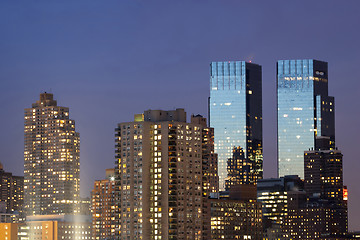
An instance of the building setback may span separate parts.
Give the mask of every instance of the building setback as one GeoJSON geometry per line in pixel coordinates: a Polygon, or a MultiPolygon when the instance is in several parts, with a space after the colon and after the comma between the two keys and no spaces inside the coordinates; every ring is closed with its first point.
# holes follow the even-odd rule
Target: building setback
{"type": "Polygon", "coordinates": [[[191,124],[198,124],[202,126],[202,183],[202,213],[203,217],[202,232],[202,239],[209,239],[211,236],[211,221],[210,223],[211,215],[211,211],[209,203],[209,199],[210,195],[215,194],[219,192],[218,164],[217,163],[217,155],[214,151],[214,129],[207,127],[206,119],[200,115],[191,115],[191,124]]]}
{"type": "Polygon", "coordinates": [[[262,71],[260,65],[249,63],[242,61],[231,61],[227,62],[212,62],[210,66],[210,83],[209,116],[210,127],[214,128],[215,142],[215,151],[218,155],[218,160],[219,186],[221,191],[225,190],[225,180],[227,176],[227,160],[232,157],[232,151],[234,147],[239,147],[243,149],[245,159],[253,165],[255,179],[262,179],[263,173],[263,158],[262,135],[262,71]]]}
{"type": "Polygon", "coordinates": [[[79,177],[80,167],[80,145],[79,134],[75,130],[75,121],[69,118],[69,108],[65,107],[57,106],[57,102],[53,98],[53,94],[47,93],[41,93],[39,100],[32,104],[32,107],[25,109],[24,139],[25,143],[24,150],[24,178],[25,208],[27,216],[38,215],[65,214],[72,214],[78,212],[77,205],[79,198],[80,176],[79,177]]]}
{"type": "Polygon", "coordinates": [[[191,115],[191,124],[198,124],[202,126],[202,139],[203,169],[203,181],[204,185],[203,187],[206,191],[206,193],[218,193],[219,191],[218,162],[217,155],[214,151],[214,129],[207,126],[207,122],[205,118],[200,115],[191,115]]]}
{"type": "Polygon", "coordinates": [[[210,227],[204,227],[204,216],[208,215],[208,211],[203,212],[204,198],[208,196],[211,188],[208,177],[205,183],[203,177],[206,170],[206,175],[212,174],[203,164],[210,162],[203,158],[212,153],[205,153],[209,147],[205,147],[213,137],[204,137],[205,128],[203,124],[186,122],[186,114],[183,109],[177,109],[173,111],[150,110],[135,116],[135,122],[120,123],[116,129],[116,172],[117,210],[116,218],[117,222],[117,239],[202,239],[209,231],[210,227]]]}
{"type": "Polygon", "coordinates": [[[331,142],[331,147],[335,147],[335,115],[334,98],[328,95],[328,63],[311,59],[306,60],[281,60],[277,62],[277,137],[278,159],[278,176],[281,177],[287,175],[297,175],[304,179],[304,159],[303,152],[309,149],[316,148],[315,138],[321,136],[326,136],[330,138],[331,142]]]}

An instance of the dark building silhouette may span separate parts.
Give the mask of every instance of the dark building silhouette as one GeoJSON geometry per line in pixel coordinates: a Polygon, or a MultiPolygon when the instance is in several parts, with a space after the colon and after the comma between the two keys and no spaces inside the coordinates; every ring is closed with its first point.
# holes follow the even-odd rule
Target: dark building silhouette
{"type": "Polygon", "coordinates": [[[256,162],[248,158],[246,158],[243,149],[240,147],[234,147],[232,157],[228,159],[227,164],[227,171],[228,173],[225,179],[225,190],[228,191],[231,186],[241,184],[256,184],[258,175],[256,171],[256,162]]]}

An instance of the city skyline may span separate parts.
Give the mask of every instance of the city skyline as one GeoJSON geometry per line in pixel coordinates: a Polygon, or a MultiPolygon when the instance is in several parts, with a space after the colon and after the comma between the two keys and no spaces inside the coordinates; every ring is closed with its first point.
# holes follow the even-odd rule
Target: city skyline
{"type": "Polygon", "coordinates": [[[263,77],[264,177],[276,177],[276,87],[276,61],[280,59],[318,59],[329,63],[329,95],[336,97],[336,144],[344,155],[344,183],[349,187],[349,229],[357,230],[360,223],[360,209],[355,205],[360,198],[360,193],[355,183],[360,180],[356,173],[359,168],[356,146],[359,129],[357,124],[360,114],[355,107],[360,86],[356,76],[359,59],[359,34],[354,30],[359,19],[357,11],[360,4],[352,0],[347,4],[319,1],[310,5],[301,3],[265,3],[261,5],[208,3],[204,14],[202,4],[150,5],[143,3],[112,4],[112,7],[96,4],[68,4],[64,7],[48,4],[44,6],[28,4],[21,6],[11,3],[2,3],[1,19],[8,24],[0,25],[4,37],[0,41],[1,52],[0,63],[2,116],[1,125],[1,160],[5,170],[18,175],[22,173],[23,151],[23,109],[41,92],[52,89],[58,101],[70,108],[72,118],[77,120],[77,131],[82,134],[81,151],[81,166],[82,195],[88,195],[94,179],[102,179],[102,172],[96,172],[100,167],[111,168],[114,162],[113,143],[113,130],[117,123],[131,120],[133,112],[141,112],[147,109],[167,109],[184,108],[190,114],[201,114],[207,118],[207,108],[209,65],[211,61],[248,60],[263,66],[263,77]],[[295,19],[293,11],[308,12],[308,17],[295,19]],[[78,10],[89,14],[82,19],[77,16],[78,10]],[[253,16],[244,10],[259,11],[259,15],[253,16]],[[97,15],[97,11],[110,13],[105,17],[97,15]],[[239,25],[240,20],[249,22],[248,26],[239,25]],[[134,13],[136,21],[127,21],[134,13]],[[306,26],[306,34],[298,30],[306,26]],[[211,18],[221,10],[219,17],[211,18]],[[153,12],[159,13],[152,20],[153,12]],[[218,34],[211,33],[215,27],[218,34]],[[187,12],[188,18],[181,18],[187,12]]]}

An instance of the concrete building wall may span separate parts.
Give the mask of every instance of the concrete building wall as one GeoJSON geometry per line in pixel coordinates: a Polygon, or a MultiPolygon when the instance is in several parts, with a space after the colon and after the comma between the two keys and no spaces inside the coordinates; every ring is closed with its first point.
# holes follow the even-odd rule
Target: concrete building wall
{"type": "Polygon", "coordinates": [[[18,223],[0,223],[0,240],[17,240],[18,234],[18,223]]]}

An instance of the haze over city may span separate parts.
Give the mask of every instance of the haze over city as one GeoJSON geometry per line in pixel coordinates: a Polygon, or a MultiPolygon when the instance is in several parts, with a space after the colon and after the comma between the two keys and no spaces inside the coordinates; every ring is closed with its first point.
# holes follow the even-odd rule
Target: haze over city
{"type": "Polygon", "coordinates": [[[336,145],[343,152],[344,183],[349,188],[349,230],[359,230],[360,224],[360,191],[358,185],[360,164],[358,160],[357,142],[360,134],[358,100],[360,92],[359,72],[360,54],[358,25],[360,21],[358,1],[298,1],[294,2],[276,1],[263,1],[255,3],[235,1],[185,1],[177,2],[157,1],[149,3],[145,1],[98,1],[73,1],[52,2],[45,1],[29,2],[4,1],[0,3],[0,103],[2,108],[0,147],[0,158],[5,170],[23,176],[24,124],[24,110],[37,100],[40,92],[52,92],[59,105],[69,107],[71,117],[76,123],[76,131],[80,133],[81,195],[88,196],[94,180],[104,178],[104,169],[114,167],[114,136],[117,123],[132,121],[134,115],[148,109],[167,109],[184,108],[188,114],[201,114],[207,117],[209,90],[209,64],[213,61],[232,61],[239,60],[250,61],[262,66],[263,93],[264,177],[276,177],[277,166],[276,153],[276,61],[283,59],[315,59],[329,62],[329,94],[335,97],[336,115],[336,145]]]}

